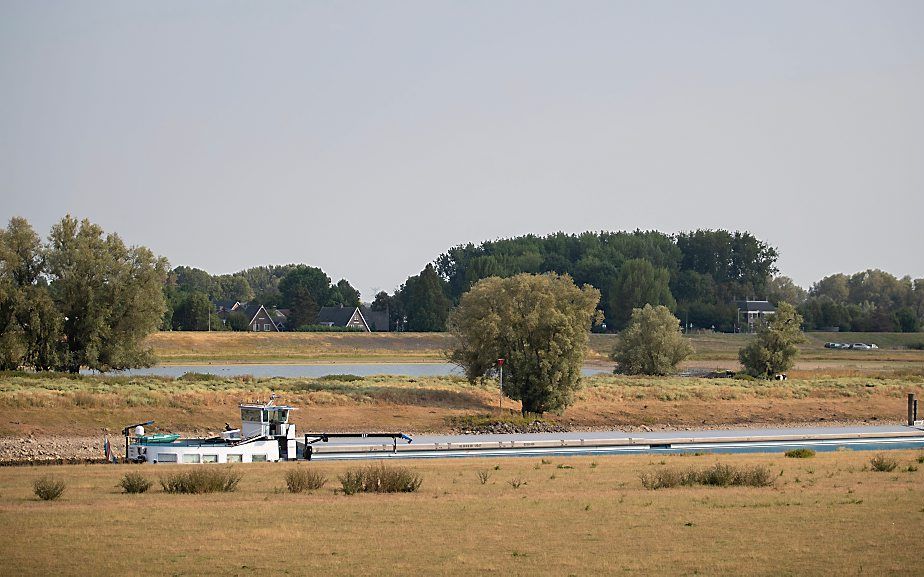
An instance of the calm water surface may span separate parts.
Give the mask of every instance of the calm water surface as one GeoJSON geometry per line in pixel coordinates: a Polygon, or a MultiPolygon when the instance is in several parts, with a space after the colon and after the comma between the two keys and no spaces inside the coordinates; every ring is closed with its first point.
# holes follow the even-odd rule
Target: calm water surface
{"type": "MultiPolygon", "coordinates": [[[[398,375],[416,377],[458,375],[464,374],[457,366],[447,363],[384,363],[362,364],[329,363],[329,364],[284,365],[274,364],[253,364],[231,365],[212,364],[206,365],[164,365],[141,369],[135,369],[112,373],[113,374],[132,376],[144,376],[148,375],[172,377],[178,377],[188,372],[201,373],[230,377],[249,375],[256,377],[302,377],[315,378],[333,374],[351,374],[360,376],[383,375],[398,375]]],[[[586,376],[603,372],[599,369],[585,368],[582,373],[586,376]]],[[[80,371],[85,374],[91,374],[91,371],[80,371]]]]}

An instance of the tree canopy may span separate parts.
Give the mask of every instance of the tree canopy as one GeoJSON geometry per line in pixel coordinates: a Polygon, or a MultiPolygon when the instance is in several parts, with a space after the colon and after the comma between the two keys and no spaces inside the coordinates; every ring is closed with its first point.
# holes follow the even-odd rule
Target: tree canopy
{"type": "Polygon", "coordinates": [[[83,366],[102,371],[144,366],[154,361],[150,352],[141,346],[142,339],[161,324],[165,308],[163,288],[168,267],[167,262],[144,247],[127,247],[116,234],[107,234],[97,225],[67,216],[52,227],[47,245],[42,245],[38,237],[24,219],[13,219],[0,237],[0,339],[3,343],[2,363],[5,368],[28,366],[38,370],[56,369],[77,372],[83,366]]]}
{"type": "Polygon", "coordinates": [[[684,338],[680,330],[680,321],[664,305],[654,306],[647,304],[642,308],[634,308],[627,327],[619,334],[612,356],[617,363],[617,372],[630,374],[667,375],[676,370],[677,365],[693,352],[692,346],[684,338]]]}
{"type": "Polygon", "coordinates": [[[523,413],[540,413],[565,409],[572,401],[574,392],[579,386],[591,326],[596,318],[600,292],[588,284],[579,289],[568,275],[550,273],[542,275],[521,274],[505,278],[492,277],[478,281],[461,299],[458,307],[451,313],[448,324],[455,343],[448,358],[462,368],[471,381],[491,375],[499,358],[505,358],[503,393],[512,399],[521,401],[523,413]]]}
{"type": "Polygon", "coordinates": [[[769,377],[787,370],[793,366],[798,352],[797,345],[805,340],[800,327],[803,320],[794,307],[788,303],[782,302],[777,308],[776,313],[765,322],[758,325],[756,337],[739,351],[739,360],[748,374],[758,377],[769,377]]]}

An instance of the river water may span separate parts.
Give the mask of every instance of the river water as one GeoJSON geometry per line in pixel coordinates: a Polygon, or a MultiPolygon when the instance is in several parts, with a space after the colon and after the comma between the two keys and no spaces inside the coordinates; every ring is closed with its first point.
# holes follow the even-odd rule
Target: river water
{"type": "MultiPolygon", "coordinates": [[[[263,378],[274,377],[303,378],[316,378],[334,374],[349,374],[361,376],[382,375],[398,375],[414,377],[463,375],[462,371],[456,366],[449,363],[328,363],[324,364],[239,364],[227,365],[219,364],[197,365],[162,365],[146,368],[114,372],[109,374],[132,376],[143,376],[150,375],[176,378],[186,373],[201,373],[227,377],[234,377],[246,375],[263,378]]],[[[585,367],[582,371],[585,377],[606,371],[585,367]]],[[[80,371],[90,375],[91,371],[80,371]]]]}

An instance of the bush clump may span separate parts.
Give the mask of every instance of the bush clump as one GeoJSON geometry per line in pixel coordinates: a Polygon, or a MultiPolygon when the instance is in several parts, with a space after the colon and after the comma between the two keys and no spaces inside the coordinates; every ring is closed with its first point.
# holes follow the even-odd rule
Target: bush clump
{"type": "Polygon", "coordinates": [[[164,492],[178,494],[195,494],[221,492],[234,492],[243,475],[237,473],[230,468],[198,467],[191,470],[170,475],[161,478],[160,483],[164,492]]]}
{"type": "Polygon", "coordinates": [[[717,463],[709,467],[700,470],[692,469],[685,471],[666,469],[643,473],[640,477],[643,487],[653,490],[681,486],[701,485],[716,486],[740,486],[763,487],[772,486],[774,482],[773,476],[768,468],[760,466],[746,467],[738,467],[731,465],[717,463]]]}
{"type": "Polygon", "coordinates": [[[285,480],[288,491],[292,493],[301,493],[307,491],[317,490],[323,487],[326,483],[328,479],[317,471],[305,468],[290,469],[285,474],[285,480]]]}
{"type": "Polygon", "coordinates": [[[63,493],[67,485],[63,480],[48,476],[37,479],[33,483],[33,490],[35,495],[41,500],[50,501],[58,499],[63,493]]]}
{"type": "Polygon", "coordinates": [[[208,373],[194,372],[186,372],[176,379],[178,380],[190,382],[204,382],[222,380],[220,376],[208,373]]]}
{"type": "Polygon", "coordinates": [[[895,470],[898,465],[897,460],[882,454],[877,454],[871,459],[870,464],[874,471],[883,472],[891,472],[895,470]]]}
{"type": "Polygon", "coordinates": [[[813,457],[817,454],[814,450],[806,448],[801,448],[795,449],[785,452],[785,456],[789,458],[809,458],[813,457]]]}
{"type": "Polygon", "coordinates": [[[144,493],[152,486],[152,481],[139,472],[129,472],[124,475],[120,481],[119,486],[127,493],[137,494],[144,493]]]}
{"type": "Polygon", "coordinates": [[[414,492],[418,490],[422,482],[422,478],[405,467],[389,467],[384,465],[349,470],[338,477],[345,495],[350,495],[363,492],[370,493],[383,493],[414,492]]]}
{"type": "Polygon", "coordinates": [[[360,381],[364,380],[364,377],[358,375],[350,374],[330,374],[322,376],[317,380],[324,381],[351,382],[360,381]]]}

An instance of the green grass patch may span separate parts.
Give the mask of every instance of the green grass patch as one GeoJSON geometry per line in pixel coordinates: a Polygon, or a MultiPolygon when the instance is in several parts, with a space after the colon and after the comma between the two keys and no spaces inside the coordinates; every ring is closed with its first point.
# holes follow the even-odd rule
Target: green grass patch
{"type": "Polygon", "coordinates": [[[789,458],[799,458],[801,459],[814,457],[817,454],[814,450],[806,448],[800,448],[798,449],[794,449],[786,452],[785,456],[789,458]]]}

